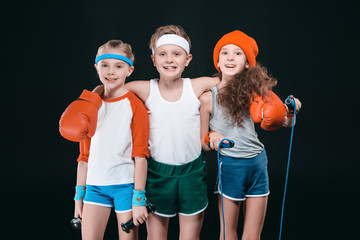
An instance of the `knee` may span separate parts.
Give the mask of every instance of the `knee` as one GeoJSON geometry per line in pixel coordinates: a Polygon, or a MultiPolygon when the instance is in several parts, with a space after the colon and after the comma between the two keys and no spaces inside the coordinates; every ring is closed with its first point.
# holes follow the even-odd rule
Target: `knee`
{"type": "Polygon", "coordinates": [[[185,233],[185,234],[180,232],[179,240],[200,240],[200,236],[197,234],[185,233]]]}
{"type": "Polygon", "coordinates": [[[260,240],[260,233],[244,233],[242,236],[242,240],[260,240]]]}

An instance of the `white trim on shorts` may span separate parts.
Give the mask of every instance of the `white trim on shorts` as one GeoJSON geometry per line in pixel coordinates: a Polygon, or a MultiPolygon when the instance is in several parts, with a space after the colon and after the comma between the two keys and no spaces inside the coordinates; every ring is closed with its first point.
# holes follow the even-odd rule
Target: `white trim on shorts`
{"type": "MultiPolygon", "coordinates": [[[[246,198],[262,197],[268,196],[270,194],[270,190],[269,192],[265,194],[255,195],[245,195],[245,198],[233,198],[229,196],[228,196],[225,194],[223,194],[223,196],[231,200],[236,201],[242,201],[246,200],[246,198]]],[[[215,190],[214,194],[221,194],[220,190],[216,191],[215,190]]]]}
{"type": "Polygon", "coordinates": [[[177,213],[171,215],[167,214],[163,214],[156,211],[155,210],[154,214],[158,215],[158,216],[170,218],[171,217],[175,217],[177,213]]]}
{"type": "Polygon", "coordinates": [[[205,210],[208,206],[208,201],[206,205],[203,209],[202,209],[194,213],[188,214],[183,213],[179,212],[174,214],[169,215],[171,214],[163,214],[156,211],[153,213],[155,214],[162,217],[168,217],[166,218],[175,217],[178,213],[179,215],[188,216],[193,216],[198,214],[204,211],[205,211],[205,210]]]}
{"type": "Polygon", "coordinates": [[[187,216],[193,216],[198,214],[204,211],[205,211],[205,210],[208,206],[208,201],[206,205],[203,209],[202,209],[194,213],[188,214],[183,213],[179,212],[178,214],[180,215],[187,216]]]}
{"type": "Polygon", "coordinates": [[[115,206],[109,204],[105,204],[94,202],[87,201],[83,201],[84,203],[94,205],[100,206],[107,207],[111,208],[115,206]]]}
{"type": "Polygon", "coordinates": [[[125,213],[130,212],[133,210],[131,209],[128,210],[118,211],[115,210],[116,213],[125,213]]]}
{"type": "MultiPolygon", "coordinates": [[[[245,198],[235,198],[225,195],[227,194],[222,194],[224,198],[225,197],[228,199],[235,201],[242,201],[246,200],[246,196],[245,198]]],[[[220,190],[216,191],[214,191],[214,194],[221,194],[220,190]]]]}
{"type": "MultiPolygon", "coordinates": [[[[104,204],[95,202],[83,201],[84,203],[92,205],[100,206],[105,207],[112,208],[115,206],[108,204],[104,204]]],[[[132,211],[132,209],[125,210],[121,211],[118,211],[114,209],[116,213],[124,213],[132,211]]]]}
{"type": "Polygon", "coordinates": [[[251,197],[249,198],[254,197],[264,197],[269,195],[270,194],[270,190],[269,192],[265,194],[255,195],[245,195],[245,197],[251,197]]]}

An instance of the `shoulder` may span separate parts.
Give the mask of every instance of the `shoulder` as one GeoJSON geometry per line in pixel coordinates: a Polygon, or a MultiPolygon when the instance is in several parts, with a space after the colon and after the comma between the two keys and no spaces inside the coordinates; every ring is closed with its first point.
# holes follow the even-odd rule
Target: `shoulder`
{"type": "Polygon", "coordinates": [[[131,107],[134,113],[135,112],[136,112],[143,109],[146,109],[144,104],[142,100],[136,95],[133,92],[129,91],[127,95],[127,97],[130,103],[131,107]]]}
{"type": "Polygon", "coordinates": [[[208,91],[204,92],[204,93],[200,95],[199,99],[201,103],[202,106],[207,106],[212,105],[212,93],[211,91],[208,91]]]}

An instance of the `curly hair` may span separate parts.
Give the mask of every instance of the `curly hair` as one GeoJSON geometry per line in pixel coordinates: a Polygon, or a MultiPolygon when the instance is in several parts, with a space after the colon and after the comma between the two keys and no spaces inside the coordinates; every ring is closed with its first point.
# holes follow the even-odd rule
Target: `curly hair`
{"type": "MultiPolygon", "coordinates": [[[[225,109],[225,115],[230,119],[232,123],[236,124],[240,127],[243,121],[243,116],[249,115],[249,109],[254,96],[260,95],[264,98],[268,94],[268,90],[270,90],[277,84],[277,80],[269,75],[267,69],[259,64],[256,64],[256,66],[244,70],[228,82],[219,92],[217,99],[218,103],[225,109]]],[[[221,78],[221,73],[216,74],[222,79],[221,78]]]]}

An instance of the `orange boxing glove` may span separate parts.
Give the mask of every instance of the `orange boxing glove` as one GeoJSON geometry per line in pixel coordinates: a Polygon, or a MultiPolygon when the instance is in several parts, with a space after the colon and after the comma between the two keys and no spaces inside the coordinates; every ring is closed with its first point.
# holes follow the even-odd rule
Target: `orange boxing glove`
{"type": "Polygon", "coordinates": [[[91,92],[85,89],[80,96],[79,99],[71,103],[67,108],[62,115],[60,119],[59,126],[59,130],[62,136],[70,141],[79,142],[85,139],[86,136],[92,137],[95,132],[97,124],[97,118],[98,110],[102,104],[102,100],[100,96],[96,93],[91,92]]]}
{"type": "Polygon", "coordinates": [[[284,103],[280,99],[273,91],[269,90],[269,95],[264,97],[257,95],[254,97],[250,107],[250,113],[252,120],[256,123],[261,123],[260,125],[262,129],[269,131],[277,130],[283,126],[285,120],[286,110],[284,103]]]}

